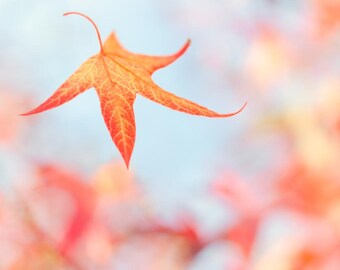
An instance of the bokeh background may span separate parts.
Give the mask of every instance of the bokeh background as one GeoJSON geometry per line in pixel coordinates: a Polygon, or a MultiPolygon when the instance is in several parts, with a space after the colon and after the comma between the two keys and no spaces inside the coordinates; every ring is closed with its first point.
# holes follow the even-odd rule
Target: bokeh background
{"type": "Polygon", "coordinates": [[[124,269],[257,270],[340,270],[340,6],[337,0],[232,0],[124,0],[70,0],[49,1],[37,0],[0,0],[0,269],[8,270],[71,269],[79,270],[102,269],[124,269]],[[86,59],[100,50],[94,30],[84,19],[76,16],[61,17],[66,11],[79,11],[88,15],[98,24],[103,40],[113,30],[128,50],[144,54],[165,55],[177,51],[189,37],[193,41],[190,49],[176,62],[155,74],[152,79],[164,89],[220,112],[236,111],[247,100],[248,104],[244,111],[235,117],[224,119],[211,119],[178,113],[139,97],[135,104],[137,139],[129,172],[125,167],[107,131],[101,116],[98,99],[94,91],[88,91],[61,107],[36,116],[24,117],[17,116],[41,103],[86,59]]]}

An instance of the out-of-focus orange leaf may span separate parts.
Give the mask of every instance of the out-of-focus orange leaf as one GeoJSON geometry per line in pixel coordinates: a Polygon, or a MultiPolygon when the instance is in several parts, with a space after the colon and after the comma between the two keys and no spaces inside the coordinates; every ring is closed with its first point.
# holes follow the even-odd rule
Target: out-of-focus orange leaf
{"type": "Polygon", "coordinates": [[[315,22],[317,23],[316,27],[316,31],[319,37],[323,37],[333,32],[334,31],[336,32],[340,30],[340,5],[339,1],[335,0],[314,0],[314,11],[316,19],[315,22]]]}
{"type": "Polygon", "coordinates": [[[255,216],[253,217],[247,217],[242,219],[231,227],[230,227],[222,238],[223,238],[236,244],[240,247],[245,256],[249,258],[256,240],[257,235],[259,231],[259,227],[261,220],[262,216],[255,216]]]}
{"type": "Polygon", "coordinates": [[[213,194],[219,195],[231,208],[235,213],[235,220],[232,225],[227,228],[222,234],[217,237],[219,239],[224,239],[232,242],[238,245],[241,249],[245,257],[249,258],[253,248],[259,229],[261,223],[269,211],[273,210],[274,197],[270,195],[266,196],[259,196],[259,194],[265,193],[265,188],[263,185],[261,190],[250,183],[246,183],[243,179],[235,174],[228,172],[223,174],[220,180],[216,181],[213,186],[213,194]]]}
{"type": "Polygon", "coordinates": [[[155,228],[151,229],[151,232],[162,233],[175,236],[177,237],[181,237],[186,240],[190,244],[192,251],[193,255],[200,251],[206,244],[208,244],[209,240],[204,240],[199,234],[198,227],[195,221],[188,215],[183,215],[182,213],[182,216],[178,218],[177,225],[176,223],[176,228],[171,227],[160,224],[156,225],[155,228]]]}
{"type": "Polygon", "coordinates": [[[213,193],[218,195],[224,199],[231,207],[235,211],[238,219],[220,235],[216,238],[220,240],[224,239],[234,243],[240,247],[245,256],[249,256],[257,233],[259,218],[254,214],[258,212],[258,202],[254,197],[254,195],[242,181],[236,176],[229,173],[224,176],[224,179],[216,182],[213,187],[213,193]]]}
{"type": "Polygon", "coordinates": [[[80,13],[74,12],[69,12],[64,15],[77,14],[86,18],[94,25],[97,33],[101,48],[100,53],[90,58],[84,63],[67,80],[52,96],[39,106],[31,111],[22,115],[29,115],[39,113],[59,106],[90,88],[95,87],[100,100],[102,112],[105,122],[113,140],[120,152],[128,168],[135,141],[135,120],[133,106],[137,94],[172,109],[190,114],[211,117],[230,117],[235,115],[242,111],[245,105],[241,109],[236,112],[225,114],[219,114],[195,103],[165,91],[154,83],[151,78],[153,72],[172,63],[184,53],[190,45],[190,40],[176,53],[170,56],[161,57],[157,56],[148,56],[130,53],[123,48],[119,43],[113,32],[102,46],[100,35],[96,26],[90,18],[80,13]]]}
{"type": "Polygon", "coordinates": [[[255,265],[254,270],[268,270],[272,269],[285,270],[338,270],[340,263],[340,255],[339,251],[340,245],[340,241],[338,233],[333,227],[326,224],[320,219],[310,220],[306,219],[305,224],[301,224],[300,232],[292,237],[285,238],[271,246],[263,256],[255,265]]]}
{"type": "Polygon", "coordinates": [[[94,210],[96,203],[96,194],[88,184],[86,184],[82,178],[76,174],[52,165],[46,165],[38,167],[38,173],[42,184],[47,188],[57,188],[70,195],[74,209],[72,218],[69,222],[69,226],[65,228],[65,232],[62,240],[60,244],[60,249],[62,252],[66,252],[75,245],[86,229],[92,220],[94,210]]]}
{"type": "Polygon", "coordinates": [[[340,182],[333,173],[332,171],[318,171],[312,170],[303,164],[297,161],[288,166],[283,168],[277,183],[277,191],[281,197],[279,201],[280,201],[282,205],[291,207],[291,209],[306,214],[318,215],[325,216],[333,205],[340,205],[340,182]]]}

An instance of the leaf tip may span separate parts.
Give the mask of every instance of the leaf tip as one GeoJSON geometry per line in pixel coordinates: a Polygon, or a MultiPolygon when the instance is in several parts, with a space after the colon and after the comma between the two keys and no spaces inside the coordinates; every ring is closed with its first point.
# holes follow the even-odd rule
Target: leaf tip
{"type": "Polygon", "coordinates": [[[235,112],[230,113],[226,114],[220,115],[220,117],[231,117],[236,115],[242,112],[247,105],[248,103],[248,101],[246,101],[240,109],[235,112]]]}
{"type": "Polygon", "coordinates": [[[39,106],[34,109],[24,113],[20,113],[19,116],[28,116],[40,113],[47,110],[52,109],[50,108],[45,108],[42,106],[43,104],[39,106]]]}
{"type": "Polygon", "coordinates": [[[247,105],[248,103],[248,101],[246,101],[240,109],[233,114],[235,115],[241,113],[247,105]]]}
{"type": "Polygon", "coordinates": [[[186,43],[184,45],[177,54],[178,57],[184,54],[191,44],[191,39],[187,39],[186,43]]]}
{"type": "Polygon", "coordinates": [[[30,112],[20,113],[19,112],[18,116],[28,116],[34,114],[34,112],[32,111],[28,111],[30,112]]]}
{"type": "Polygon", "coordinates": [[[130,159],[126,158],[124,158],[124,160],[127,170],[129,170],[130,163],[130,159]]]}

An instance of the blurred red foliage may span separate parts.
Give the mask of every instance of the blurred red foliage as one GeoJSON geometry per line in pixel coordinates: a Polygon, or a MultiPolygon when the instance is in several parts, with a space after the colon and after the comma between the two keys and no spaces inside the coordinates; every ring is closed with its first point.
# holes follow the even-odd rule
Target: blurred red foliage
{"type": "Polygon", "coordinates": [[[340,5],[339,1],[335,0],[314,0],[315,3],[314,8],[316,27],[316,34],[320,37],[326,36],[335,32],[339,31],[340,27],[340,5]]]}

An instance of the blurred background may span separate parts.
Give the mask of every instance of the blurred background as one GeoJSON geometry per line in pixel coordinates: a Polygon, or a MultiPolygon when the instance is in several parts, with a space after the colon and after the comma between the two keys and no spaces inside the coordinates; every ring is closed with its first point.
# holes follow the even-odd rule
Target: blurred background
{"type": "Polygon", "coordinates": [[[124,0],[71,0],[48,1],[38,0],[0,0],[0,269],[9,270],[65,270],[112,270],[167,270],[340,270],[340,5],[338,0],[171,0],[124,0]],[[237,116],[225,119],[211,119],[179,113],[138,97],[135,104],[137,140],[128,172],[108,133],[101,115],[97,96],[93,90],[88,91],[61,107],[38,115],[27,117],[17,116],[39,104],[53,93],[82,62],[100,50],[93,27],[81,17],[61,17],[66,11],[77,11],[89,15],[97,24],[104,40],[114,30],[124,46],[132,52],[155,55],[166,55],[176,52],[189,37],[193,44],[181,58],[153,76],[154,81],[164,89],[222,113],[236,111],[247,100],[249,105],[237,116]]]}

